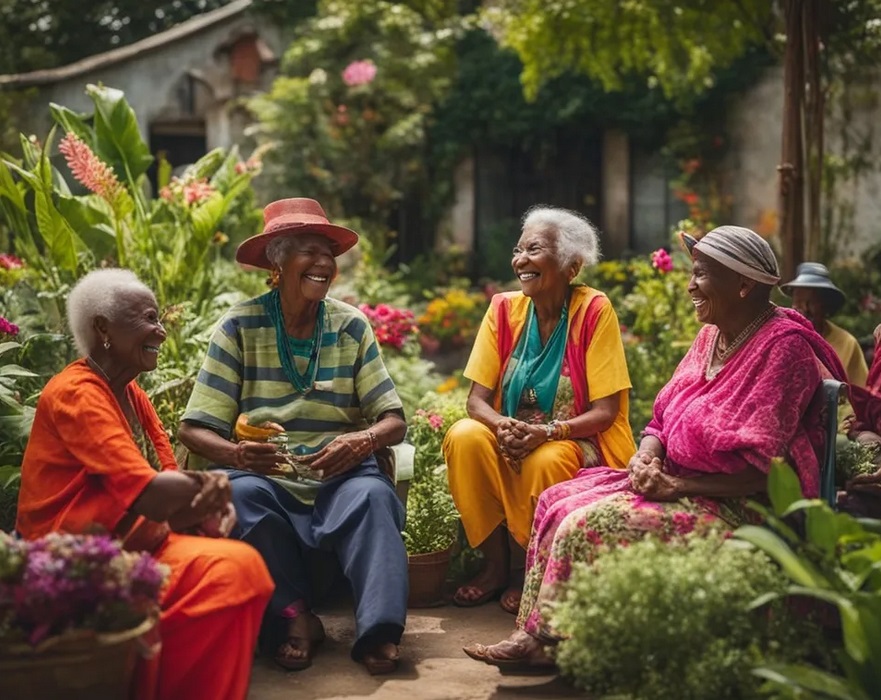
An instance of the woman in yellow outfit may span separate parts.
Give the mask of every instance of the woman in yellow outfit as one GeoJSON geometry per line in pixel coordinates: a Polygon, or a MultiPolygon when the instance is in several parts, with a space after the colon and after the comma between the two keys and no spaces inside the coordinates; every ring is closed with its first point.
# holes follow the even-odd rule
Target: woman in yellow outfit
{"type": "Polygon", "coordinates": [[[483,551],[483,571],[455,593],[455,604],[474,607],[502,593],[501,606],[516,614],[522,588],[522,563],[537,499],[546,488],[571,478],[581,468],[602,464],[623,469],[636,448],[628,420],[629,379],[617,317],[607,297],[592,287],[572,284],[583,265],[593,265],[599,257],[597,231],[582,215],[559,208],[533,207],[524,216],[521,236],[513,252],[512,266],[523,291],[495,295],[479,331],[464,374],[472,383],[467,405],[469,417],[454,424],[445,437],[443,448],[451,489],[470,545],[483,551]]]}

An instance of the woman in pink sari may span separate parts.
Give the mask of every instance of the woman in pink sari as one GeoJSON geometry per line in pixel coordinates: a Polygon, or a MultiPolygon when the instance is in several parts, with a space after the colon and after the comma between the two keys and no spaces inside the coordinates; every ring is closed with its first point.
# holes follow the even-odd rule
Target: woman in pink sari
{"type": "Polygon", "coordinates": [[[475,644],[464,649],[469,656],[489,664],[512,668],[554,668],[543,647],[557,640],[548,614],[568,579],[574,562],[592,562],[602,546],[623,546],[651,534],[667,539],[696,531],[735,528],[746,516],[745,500],[764,494],[770,460],[781,455],[796,467],[806,497],[818,496],[823,436],[819,402],[813,398],[823,377],[845,378],[844,370],[833,350],[798,313],[772,305],[768,297],[780,278],[774,252],[756,232],[740,227],[726,226],[715,229],[698,241],[683,234],[683,241],[693,256],[693,272],[688,288],[699,320],[705,324],[671,379],[657,397],[652,418],[626,472],[602,467],[581,470],[575,478],[547,489],[538,500],[527,556],[527,574],[515,632],[506,640],[490,646],[475,644]]]}

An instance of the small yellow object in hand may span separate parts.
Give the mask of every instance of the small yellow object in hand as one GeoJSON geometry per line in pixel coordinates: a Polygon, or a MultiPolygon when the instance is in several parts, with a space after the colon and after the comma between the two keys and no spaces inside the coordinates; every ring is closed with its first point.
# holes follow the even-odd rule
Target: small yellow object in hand
{"type": "Polygon", "coordinates": [[[271,437],[280,434],[284,430],[276,424],[269,422],[265,422],[258,426],[249,425],[247,413],[239,415],[235,425],[235,437],[240,441],[266,442],[271,437]]]}

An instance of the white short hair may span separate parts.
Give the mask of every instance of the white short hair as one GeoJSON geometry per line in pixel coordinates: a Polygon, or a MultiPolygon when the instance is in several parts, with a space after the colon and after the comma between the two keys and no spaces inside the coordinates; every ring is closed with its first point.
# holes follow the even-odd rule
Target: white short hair
{"type": "Polygon", "coordinates": [[[118,268],[106,268],[92,271],[79,280],[68,296],[67,305],[68,324],[80,356],[87,356],[98,343],[94,322],[96,317],[101,316],[113,321],[123,308],[120,297],[132,292],[146,292],[153,296],[153,292],[130,270],[118,268]]]}
{"type": "Polygon", "coordinates": [[[558,240],[557,244],[558,248],[557,253],[563,268],[574,262],[589,266],[596,264],[601,256],[597,228],[584,216],[571,210],[543,205],[536,205],[527,210],[522,219],[522,231],[535,226],[549,228],[557,232],[558,240]]]}

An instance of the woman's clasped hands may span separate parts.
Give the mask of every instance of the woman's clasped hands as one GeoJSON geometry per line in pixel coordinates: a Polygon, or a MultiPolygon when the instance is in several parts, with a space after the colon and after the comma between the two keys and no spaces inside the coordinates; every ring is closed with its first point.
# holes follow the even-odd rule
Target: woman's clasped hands
{"type": "Polygon", "coordinates": [[[544,425],[528,423],[510,418],[504,418],[497,424],[496,435],[499,450],[506,462],[518,474],[520,470],[520,462],[538,447],[548,440],[548,434],[544,425]]]}
{"type": "Polygon", "coordinates": [[[663,463],[661,459],[649,450],[639,450],[631,459],[628,465],[631,487],[634,491],[649,500],[658,501],[670,501],[677,500],[681,495],[678,479],[666,473],[663,468],[663,463]]]}

